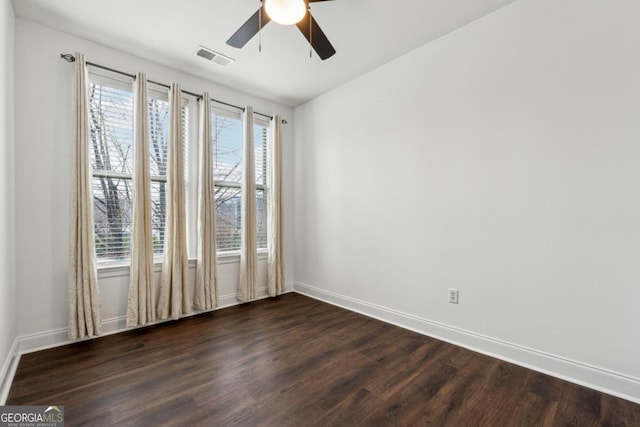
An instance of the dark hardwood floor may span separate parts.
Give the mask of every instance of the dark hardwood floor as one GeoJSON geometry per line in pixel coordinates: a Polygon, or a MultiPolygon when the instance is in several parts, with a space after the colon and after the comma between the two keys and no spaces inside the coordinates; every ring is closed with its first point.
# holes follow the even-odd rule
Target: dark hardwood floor
{"type": "Polygon", "coordinates": [[[24,355],[20,362],[6,405],[64,405],[66,425],[117,426],[137,425],[214,426],[386,426],[640,426],[640,405],[604,394],[433,339],[296,294],[288,294],[278,298],[242,305],[167,323],[24,355]]]}

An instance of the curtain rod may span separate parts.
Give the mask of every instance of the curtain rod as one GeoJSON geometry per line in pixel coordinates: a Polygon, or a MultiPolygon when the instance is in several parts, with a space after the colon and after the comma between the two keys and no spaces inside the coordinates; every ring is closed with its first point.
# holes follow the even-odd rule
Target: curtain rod
{"type": "MultiPolygon", "coordinates": [[[[87,61],[86,62],[87,65],[106,70],[111,72],[129,77],[135,80],[136,76],[132,74],[94,63],[87,61]]],[[[239,106],[215,99],[211,97],[211,101],[234,108],[245,111],[244,107],[239,106]]],[[[75,62],[75,58],[74,55],[66,53],[68,54],[60,54],[60,57],[70,63],[75,62]]],[[[148,80],[148,82],[165,88],[170,89],[170,85],[164,83],[158,82],[152,80],[148,80]]],[[[180,90],[184,93],[195,97],[201,100],[202,95],[198,94],[185,90],[180,90]]],[[[258,112],[254,112],[254,114],[262,116],[270,119],[270,120],[274,118],[274,116],[265,114],[258,112]]],[[[282,124],[287,124],[288,122],[282,118],[282,124]]]]}

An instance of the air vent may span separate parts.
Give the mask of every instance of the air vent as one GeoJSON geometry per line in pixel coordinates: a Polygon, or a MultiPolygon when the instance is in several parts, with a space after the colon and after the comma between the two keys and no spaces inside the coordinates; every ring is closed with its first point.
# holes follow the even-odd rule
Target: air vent
{"type": "Polygon", "coordinates": [[[222,66],[225,67],[235,61],[231,58],[207,48],[199,45],[195,53],[198,56],[222,66]]]}

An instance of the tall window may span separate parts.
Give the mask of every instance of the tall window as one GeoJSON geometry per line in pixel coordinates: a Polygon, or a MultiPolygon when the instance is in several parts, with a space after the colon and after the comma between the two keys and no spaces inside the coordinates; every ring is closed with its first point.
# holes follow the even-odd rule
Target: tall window
{"type": "Polygon", "coordinates": [[[126,260],[130,258],[130,243],[132,216],[133,115],[133,98],[130,85],[107,85],[102,83],[95,76],[91,76],[89,91],[90,136],[93,179],[95,245],[98,262],[126,260]]]}
{"type": "MultiPolygon", "coordinates": [[[[214,147],[214,174],[216,209],[216,233],[217,247],[220,252],[240,250],[241,222],[241,191],[243,139],[242,132],[242,123],[240,114],[219,109],[214,109],[212,116],[212,131],[214,147]]],[[[268,122],[255,120],[254,125],[254,138],[255,160],[257,223],[258,249],[266,249],[267,244],[267,227],[265,191],[267,172],[268,122]]]]}
{"type": "MultiPolygon", "coordinates": [[[[90,77],[89,100],[91,159],[93,172],[94,219],[96,255],[99,263],[124,262],[130,260],[133,195],[132,188],[133,146],[133,97],[131,83],[110,79],[91,73],[90,77]]],[[[150,156],[152,207],[152,231],[154,252],[157,256],[162,254],[164,242],[164,229],[166,213],[166,189],[168,133],[168,108],[167,93],[150,89],[148,102],[149,112],[150,156]]],[[[183,132],[187,141],[188,111],[186,105],[183,109],[183,132]]]]}
{"type": "Polygon", "coordinates": [[[269,122],[255,121],[254,128],[254,139],[256,172],[256,190],[257,246],[260,249],[267,249],[267,202],[266,198],[267,172],[268,163],[267,159],[269,128],[269,122]]]}

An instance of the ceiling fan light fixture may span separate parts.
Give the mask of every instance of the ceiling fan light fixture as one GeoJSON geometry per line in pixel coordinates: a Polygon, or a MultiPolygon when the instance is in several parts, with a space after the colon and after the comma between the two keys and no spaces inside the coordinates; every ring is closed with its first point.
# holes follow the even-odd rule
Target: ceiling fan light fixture
{"type": "Polygon", "coordinates": [[[307,8],[304,0],[265,0],[265,11],[273,21],[282,25],[291,25],[296,24],[302,20],[306,13],[307,8]]]}

